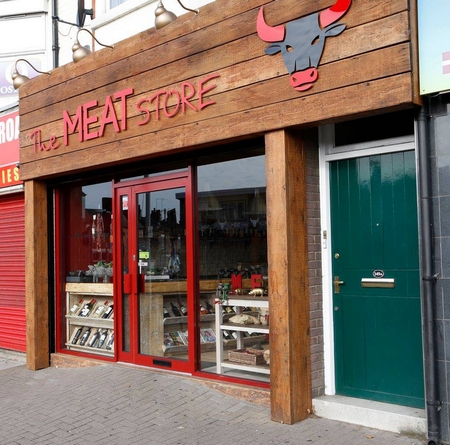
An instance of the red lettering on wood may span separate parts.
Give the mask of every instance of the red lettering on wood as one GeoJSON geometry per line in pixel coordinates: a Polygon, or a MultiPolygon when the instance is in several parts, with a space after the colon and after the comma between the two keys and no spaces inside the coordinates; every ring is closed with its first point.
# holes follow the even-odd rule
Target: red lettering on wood
{"type": "Polygon", "coordinates": [[[95,116],[89,116],[89,111],[93,108],[97,107],[99,101],[95,100],[86,103],[82,106],[83,110],[83,120],[82,124],[83,132],[83,140],[89,140],[97,138],[99,134],[98,131],[93,132],[89,132],[89,126],[98,122],[98,117],[94,115],[95,116]]]}
{"type": "Polygon", "coordinates": [[[203,88],[203,86],[211,80],[220,77],[220,75],[218,74],[213,74],[198,82],[200,83],[199,84],[199,110],[201,110],[208,106],[216,103],[215,101],[203,102],[204,95],[208,92],[215,88],[218,85],[211,85],[207,87],[203,88]]]}
{"type": "MultiPolygon", "coordinates": [[[[63,110],[63,144],[69,146],[69,136],[78,131],[78,141],[82,142],[104,136],[107,125],[112,125],[115,132],[126,131],[128,118],[127,107],[127,98],[135,93],[133,88],[127,88],[105,97],[105,104],[99,115],[97,99],[90,101],[78,106],[75,114],[71,116],[67,110],[63,110]],[[115,101],[118,101],[119,105],[116,110],[115,101]],[[96,124],[98,124],[98,131],[94,131],[96,124]]],[[[137,101],[136,109],[143,115],[141,120],[137,122],[138,127],[150,122],[154,111],[155,120],[160,121],[162,111],[164,116],[168,118],[175,117],[181,110],[184,115],[188,108],[196,112],[216,103],[212,100],[206,100],[206,94],[216,88],[216,84],[207,85],[211,80],[219,78],[220,74],[212,74],[198,82],[197,89],[191,82],[182,82],[180,91],[175,89],[158,91],[149,98],[143,98],[137,101]],[[198,95],[198,108],[193,103],[198,95]]],[[[34,152],[53,150],[59,148],[60,143],[54,135],[50,137],[48,145],[41,142],[41,130],[34,130],[30,135],[33,145],[34,152]]]]}
{"type": "Polygon", "coordinates": [[[41,130],[35,130],[30,134],[30,138],[33,142],[33,147],[34,153],[37,153],[39,149],[40,140],[40,136],[41,130]]]}
{"type": "Polygon", "coordinates": [[[30,139],[32,140],[33,144],[33,149],[36,154],[39,151],[49,151],[58,148],[60,144],[61,143],[57,142],[57,138],[53,135],[50,137],[50,141],[48,146],[45,145],[41,140],[41,131],[42,130],[38,129],[33,131],[30,135],[30,139]]]}
{"type": "Polygon", "coordinates": [[[186,106],[190,107],[193,111],[198,111],[196,107],[192,104],[190,103],[190,99],[194,98],[195,96],[196,91],[194,86],[189,82],[183,82],[182,85],[182,113],[185,114],[186,110],[186,106]]]}
{"type": "Polygon", "coordinates": [[[185,114],[187,109],[189,108],[197,112],[217,102],[213,101],[206,101],[204,96],[218,85],[205,85],[212,80],[221,76],[218,74],[212,74],[198,82],[198,108],[192,103],[196,97],[196,88],[191,82],[182,82],[181,87],[181,91],[175,90],[164,90],[156,92],[149,98],[143,98],[138,101],[136,106],[138,111],[143,114],[143,118],[136,124],[140,126],[149,123],[151,119],[152,112],[154,112],[156,121],[160,120],[161,109],[166,117],[171,118],[177,115],[181,109],[182,113],[185,114]],[[176,97],[177,102],[173,105],[174,109],[170,111],[171,107],[168,102],[174,97],[176,97]],[[149,109],[151,104],[155,109],[149,109]]]}
{"type": "Polygon", "coordinates": [[[138,101],[137,106],[138,111],[139,111],[145,115],[144,119],[138,122],[137,124],[138,126],[147,124],[151,119],[151,115],[150,110],[146,109],[147,108],[142,108],[142,104],[146,103],[150,103],[148,99],[142,99],[138,101]]]}
{"type": "Polygon", "coordinates": [[[69,145],[68,141],[69,133],[73,133],[78,125],[79,131],[79,135],[78,139],[81,143],[83,141],[82,126],[82,106],[80,105],[77,109],[77,111],[74,117],[76,118],[72,121],[70,116],[66,110],[63,110],[63,114],[64,136],[64,145],[68,146],[69,145]]]}
{"type": "Polygon", "coordinates": [[[115,99],[120,99],[121,109],[122,109],[121,126],[121,131],[125,131],[127,127],[127,106],[126,101],[127,97],[133,94],[135,89],[131,88],[126,88],[128,89],[125,89],[115,93],[114,96],[115,99]]]}
{"type": "Polygon", "coordinates": [[[56,136],[52,135],[50,138],[50,142],[49,147],[51,149],[56,149],[60,146],[60,142],[58,142],[56,136]]]}
{"type": "Polygon", "coordinates": [[[105,126],[112,123],[116,132],[120,132],[119,124],[117,118],[114,106],[111,97],[107,95],[105,105],[103,109],[103,113],[101,118],[101,122],[100,129],[98,133],[100,137],[104,135],[105,126]]]}
{"type": "Polygon", "coordinates": [[[166,117],[170,118],[175,116],[178,112],[180,108],[180,94],[179,92],[175,90],[170,90],[172,91],[167,91],[165,94],[163,106],[163,110],[166,117]],[[170,97],[171,96],[176,96],[177,100],[174,111],[171,113],[169,113],[168,108],[168,101],[170,97]]]}
{"type": "Polygon", "coordinates": [[[160,91],[151,96],[149,102],[155,102],[155,110],[156,120],[159,120],[160,118],[160,102],[159,98],[165,94],[165,91],[160,91]]]}

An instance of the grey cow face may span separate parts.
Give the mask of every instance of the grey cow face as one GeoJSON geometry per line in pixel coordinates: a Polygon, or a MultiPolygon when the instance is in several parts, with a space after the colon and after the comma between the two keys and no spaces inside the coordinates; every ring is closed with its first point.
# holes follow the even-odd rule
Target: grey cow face
{"type": "Polygon", "coordinates": [[[330,35],[335,36],[344,31],[346,25],[331,25],[322,30],[319,25],[319,14],[317,13],[290,22],[286,24],[286,37],[284,42],[276,43],[268,46],[265,51],[268,54],[274,54],[281,51],[286,67],[291,74],[296,71],[301,71],[311,67],[317,68],[323,52],[326,37],[330,35]]]}
{"type": "Polygon", "coordinates": [[[331,24],[321,29],[319,22],[319,13],[315,13],[289,22],[285,25],[285,35],[284,40],[271,43],[265,50],[266,54],[273,55],[280,51],[287,69],[290,74],[290,85],[298,91],[304,91],[312,87],[313,83],[318,79],[318,67],[324,48],[326,38],[339,35],[343,32],[346,27],[344,24],[331,24]]]}

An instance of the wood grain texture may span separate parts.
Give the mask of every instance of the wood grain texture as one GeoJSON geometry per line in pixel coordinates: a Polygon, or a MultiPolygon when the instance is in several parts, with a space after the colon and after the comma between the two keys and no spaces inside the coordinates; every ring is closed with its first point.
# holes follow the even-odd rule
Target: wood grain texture
{"type": "MultiPolygon", "coordinates": [[[[311,89],[303,93],[296,92],[289,84],[289,76],[280,54],[269,56],[263,52],[267,45],[256,34],[256,17],[261,5],[265,5],[265,15],[268,23],[276,25],[328,7],[330,2],[323,0],[317,2],[286,0],[266,2],[261,0],[229,1],[221,9],[220,0],[202,8],[198,16],[186,14],[169,26],[160,31],[148,30],[115,45],[114,50],[105,47],[76,64],[71,63],[56,69],[48,76],[38,76],[20,89],[20,145],[21,179],[43,178],[137,160],[188,150],[226,140],[257,136],[283,128],[315,125],[349,118],[369,112],[379,112],[414,106],[418,103],[415,48],[410,36],[415,30],[407,0],[379,1],[353,0],[350,10],[341,20],[348,27],[341,35],[327,39],[319,70],[319,79],[311,89]],[[52,135],[61,141],[63,136],[62,116],[65,109],[72,117],[80,105],[96,100],[99,106],[90,110],[89,116],[100,118],[107,97],[113,97],[114,93],[130,87],[135,90],[127,101],[127,124],[125,130],[117,132],[108,124],[103,136],[80,142],[77,133],[70,135],[68,146],[62,145],[57,149],[35,152],[30,135],[34,129],[41,129],[43,143],[47,145],[52,135]],[[143,119],[136,106],[139,101],[163,90],[181,90],[184,81],[194,85],[211,74],[220,75],[213,83],[217,86],[206,95],[214,104],[199,112],[189,109],[171,118],[152,119],[147,125],[137,125],[143,119]]],[[[123,111],[119,101],[115,101],[114,108],[119,117],[123,111]]],[[[90,131],[95,131],[100,126],[99,122],[90,125],[90,131]]],[[[191,104],[199,105],[196,98],[191,104]]]]}
{"type": "Polygon", "coordinates": [[[25,205],[26,209],[25,220],[25,249],[27,253],[26,258],[25,280],[26,286],[26,348],[27,352],[26,365],[30,370],[36,370],[48,367],[50,363],[49,346],[49,341],[48,264],[47,260],[48,256],[47,215],[47,189],[45,183],[37,181],[26,181],[25,186],[25,205]]]}
{"type": "Polygon", "coordinates": [[[314,137],[306,131],[294,135],[281,130],[266,135],[267,195],[268,248],[269,280],[272,289],[269,296],[270,314],[271,385],[271,414],[273,420],[290,424],[306,418],[311,411],[311,381],[309,319],[306,187],[306,150],[314,147],[314,137]]]}

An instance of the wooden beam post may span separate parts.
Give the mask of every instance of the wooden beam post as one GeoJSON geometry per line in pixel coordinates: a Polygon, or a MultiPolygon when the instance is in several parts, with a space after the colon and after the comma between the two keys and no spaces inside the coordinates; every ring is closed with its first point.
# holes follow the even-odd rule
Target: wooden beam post
{"type": "Polygon", "coordinates": [[[50,363],[49,354],[49,318],[48,273],[48,234],[47,211],[47,189],[45,183],[37,181],[25,181],[25,240],[26,260],[25,273],[26,295],[26,344],[27,356],[26,365],[28,369],[36,370],[48,367],[50,363]]]}
{"type": "Polygon", "coordinates": [[[311,411],[311,382],[308,281],[307,217],[306,202],[306,151],[312,140],[308,132],[294,134],[282,130],[266,134],[266,152],[268,244],[269,282],[271,394],[271,420],[289,424],[305,419],[311,411]]]}

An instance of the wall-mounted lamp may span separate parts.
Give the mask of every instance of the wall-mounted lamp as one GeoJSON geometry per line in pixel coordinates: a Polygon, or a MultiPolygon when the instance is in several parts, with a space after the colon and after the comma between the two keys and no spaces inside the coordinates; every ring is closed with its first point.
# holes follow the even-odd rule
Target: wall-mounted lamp
{"type": "Polygon", "coordinates": [[[48,72],[44,72],[40,71],[37,69],[29,62],[25,59],[19,59],[15,62],[14,69],[14,70],[12,74],[13,84],[14,88],[16,89],[20,88],[23,84],[30,80],[29,77],[19,73],[17,65],[21,61],[26,63],[38,73],[50,75],[50,73],[48,72]]]}
{"type": "MultiPolygon", "coordinates": [[[[177,16],[171,12],[166,10],[161,0],[160,0],[155,11],[155,28],[159,30],[160,29],[176,20],[177,16]]],[[[182,4],[180,0],[177,0],[181,7],[186,10],[198,14],[200,10],[195,10],[187,8],[182,4]]]]}
{"type": "Polygon", "coordinates": [[[78,35],[81,31],[85,31],[89,33],[99,45],[113,49],[114,49],[114,46],[106,45],[105,45],[98,41],[94,35],[88,30],[84,28],[80,28],[77,32],[76,39],[74,45],[72,46],[73,56],[73,60],[75,63],[81,60],[92,52],[89,49],[85,47],[80,44],[78,39],[78,35]]]}

